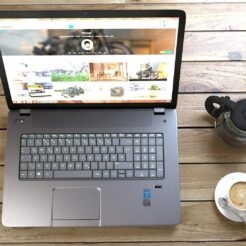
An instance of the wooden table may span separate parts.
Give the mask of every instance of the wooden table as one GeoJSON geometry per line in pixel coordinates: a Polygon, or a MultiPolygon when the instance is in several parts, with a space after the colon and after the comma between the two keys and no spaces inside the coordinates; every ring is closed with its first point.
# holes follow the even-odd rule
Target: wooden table
{"type": "MultiPolygon", "coordinates": [[[[0,243],[6,244],[55,245],[59,244],[68,245],[73,242],[73,245],[86,245],[91,243],[107,245],[153,245],[202,246],[206,245],[217,246],[241,246],[246,245],[246,226],[240,223],[231,222],[220,215],[215,205],[213,195],[216,184],[221,177],[232,172],[246,172],[246,148],[237,148],[226,145],[216,136],[213,127],[213,121],[204,110],[204,102],[207,96],[212,94],[229,95],[236,100],[246,96],[246,1],[242,0],[232,4],[230,0],[217,0],[215,4],[210,0],[176,0],[128,1],[120,0],[116,1],[104,0],[104,4],[98,5],[101,1],[57,0],[52,1],[46,0],[41,1],[35,0],[0,0],[0,10],[21,9],[54,9],[184,9],[187,14],[187,20],[178,107],[179,142],[182,220],[178,226],[174,227],[93,228],[37,228],[11,229],[0,226],[0,243]]],[[[7,108],[2,89],[0,93],[0,189],[2,193],[6,132],[7,108]]]]}

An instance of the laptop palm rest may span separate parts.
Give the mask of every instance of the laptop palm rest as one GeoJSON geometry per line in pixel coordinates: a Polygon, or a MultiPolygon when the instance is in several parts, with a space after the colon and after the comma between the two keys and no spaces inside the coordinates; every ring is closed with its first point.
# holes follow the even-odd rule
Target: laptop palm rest
{"type": "Polygon", "coordinates": [[[72,226],[82,225],[93,226],[100,225],[100,203],[101,193],[99,188],[54,188],[52,196],[52,213],[51,218],[52,226],[57,226],[61,225],[72,226]]]}

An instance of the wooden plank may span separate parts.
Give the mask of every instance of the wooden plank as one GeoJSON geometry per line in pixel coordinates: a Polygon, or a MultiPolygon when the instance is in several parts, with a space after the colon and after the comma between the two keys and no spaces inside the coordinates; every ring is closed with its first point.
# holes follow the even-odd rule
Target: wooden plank
{"type": "Polygon", "coordinates": [[[179,133],[179,159],[181,163],[235,163],[240,162],[238,163],[246,162],[246,146],[242,147],[234,146],[224,143],[217,135],[213,129],[180,129],[178,133],[179,133]]]}
{"type": "Polygon", "coordinates": [[[246,3],[236,3],[232,4],[228,3],[218,3],[208,2],[204,3],[198,2],[195,4],[178,3],[174,1],[172,3],[165,1],[165,5],[163,2],[156,4],[146,0],[144,4],[140,4],[140,1],[131,1],[136,4],[123,4],[125,0],[111,1],[111,3],[119,3],[110,5],[110,1],[103,1],[103,5],[101,1],[69,1],[64,0],[54,1],[38,1],[38,0],[31,2],[34,4],[28,4],[28,2],[22,1],[15,0],[9,1],[5,0],[0,3],[0,9],[5,10],[11,10],[15,9],[18,10],[22,9],[29,10],[57,10],[78,9],[76,10],[85,9],[83,10],[90,9],[182,9],[186,12],[187,16],[186,30],[190,31],[205,30],[245,30],[246,20],[244,13],[246,12],[246,3]],[[212,10],[216,9],[216,11],[212,10]]]}
{"type": "MultiPolygon", "coordinates": [[[[246,172],[246,163],[240,164],[233,163],[231,164],[190,164],[180,165],[180,173],[181,195],[181,201],[194,201],[196,200],[209,201],[214,199],[214,192],[217,182],[224,176],[230,173],[235,172],[246,172]]],[[[3,180],[3,175],[4,167],[0,165],[0,202],[2,202],[3,180]]]]}
{"type": "MultiPolygon", "coordinates": [[[[93,242],[93,246],[100,246],[98,245],[107,246],[232,246],[232,242],[228,241],[230,242],[145,242],[121,243],[114,242],[112,243],[94,243],[93,242]]],[[[72,244],[62,243],[28,243],[28,246],[67,246],[72,244]]],[[[233,246],[245,246],[246,241],[241,241],[243,242],[233,242],[233,246]]],[[[92,244],[90,243],[82,243],[84,244],[78,243],[73,243],[72,246],[82,246],[80,245],[87,246],[91,246],[92,244]]],[[[4,244],[4,246],[17,246],[22,244],[20,244],[16,243],[10,244],[4,244]]]]}
{"type": "Polygon", "coordinates": [[[0,129],[6,129],[7,122],[7,118],[8,110],[7,104],[4,96],[0,96],[0,129]]]}
{"type": "Polygon", "coordinates": [[[242,92],[240,93],[246,92],[246,62],[183,62],[182,65],[180,81],[180,86],[179,91],[182,92],[242,92]]]}
{"type": "MultiPolygon", "coordinates": [[[[1,0],[0,5],[13,5],[18,4],[22,5],[27,4],[29,5],[36,4],[40,5],[45,4],[62,4],[66,5],[77,4],[102,4],[102,2],[102,1],[98,0],[71,0],[68,2],[65,0],[21,0],[23,1],[17,0],[1,0]]],[[[104,0],[103,4],[120,4],[124,3],[129,4],[154,4],[158,3],[159,4],[163,4],[163,0],[104,0]]],[[[220,3],[235,3],[235,1],[231,0],[215,0],[217,1],[211,0],[165,0],[165,3],[215,3],[213,2],[220,3]]],[[[246,0],[237,0],[236,3],[242,3],[246,2],[246,0]]]]}
{"type": "Polygon", "coordinates": [[[230,173],[237,172],[242,172],[246,173],[246,163],[242,164],[230,163],[232,164],[180,164],[180,173],[181,195],[181,201],[202,200],[214,200],[214,191],[217,184],[220,179],[224,176],[230,173]]]}
{"type": "Polygon", "coordinates": [[[184,43],[183,57],[183,61],[218,61],[233,60],[238,61],[246,59],[246,51],[245,47],[246,37],[246,32],[215,32],[217,33],[211,32],[186,32],[184,43]]]}
{"type": "Polygon", "coordinates": [[[165,242],[182,241],[219,241],[217,240],[230,241],[234,240],[236,241],[245,240],[245,227],[240,223],[231,222],[224,218],[216,209],[214,202],[186,202],[181,204],[181,212],[182,220],[180,224],[174,227],[165,227],[161,226],[151,227],[126,227],[90,228],[31,228],[13,228],[11,229],[0,226],[0,239],[1,243],[24,243],[51,242],[55,243],[76,242],[113,242],[156,242],[161,241],[165,242]]]}
{"type": "MultiPolygon", "coordinates": [[[[210,116],[207,112],[205,108],[205,101],[207,97],[211,95],[212,94],[180,94],[178,97],[177,116],[178,114],[178,126],[181,127],[213,127],[214,125],[214,118],[210,116]]],[[[245,99],[245,93],[239,93],[237,94],[214,94],[212,95],[224,96],[229,95],[230,97],[233,101],[237,101],[243,99],[245,99]]]]}

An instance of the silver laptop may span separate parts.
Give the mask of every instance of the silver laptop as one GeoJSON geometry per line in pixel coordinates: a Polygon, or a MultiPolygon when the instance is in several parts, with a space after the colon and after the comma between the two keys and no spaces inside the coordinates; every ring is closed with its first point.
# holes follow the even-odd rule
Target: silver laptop
{"type": "Polygon", "coordinates": [[[177,10],[126,11],[36,11],[0,12],[0,72],[7,103],[9,108],[5,162],[2,223],[9,227],[103,226],[164,225],[174,225],[180,222],[180,198],[178,156],[176,107],[185,21],[185,12],[177,10]]]}

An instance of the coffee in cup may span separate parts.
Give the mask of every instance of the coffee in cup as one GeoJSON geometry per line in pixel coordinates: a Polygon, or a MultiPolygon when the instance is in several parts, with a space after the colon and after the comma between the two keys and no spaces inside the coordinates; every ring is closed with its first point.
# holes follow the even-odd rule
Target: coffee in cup
{"type": "Polygon", "coordinates": [[[236,208],[240,210],[246,210],[246,182],[236,182],[238,183],[234,183],[230,188],[229,193],[229,198],[232,205],[236,208]]]}
{"type": "Polygon", "coordinates": [[[221,207],[225,209],[229,210],[239,218],[242,222],[246,223],[246,181],[244,180],[238,179],[240,180],[234,180],[230,185],[228,188],[227,192],[224,197],[220,197],[219,199],[221,207]]]}

